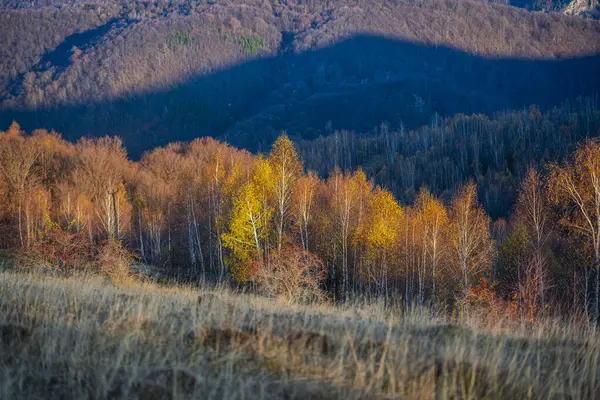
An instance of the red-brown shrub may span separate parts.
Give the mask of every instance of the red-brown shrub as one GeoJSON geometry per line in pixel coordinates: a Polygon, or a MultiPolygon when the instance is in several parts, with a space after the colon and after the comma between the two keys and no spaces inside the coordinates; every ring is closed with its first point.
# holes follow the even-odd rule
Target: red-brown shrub
{"type": "Polygon", "coordinates": [[[461,314],[466,315],[479,317],[483,320],[491,322],[496,322],[504,317],[508,308],[508,303],[500,298],[494,290],[494,284],[490,284],[487,279],[482,277],[477,284],[469,287],[467,297],[458,301],[458,307],[461,314]]]}
{"type": "Polygon", "coordinates": [[[255,263],[255,280],[264,294],[282,298],[289,302],[317,300],[323,300],[325,296],[320,286],[325,277],[325,268],[323,262],[314,254],[295,246],[283,247],[279,254],[271,254],[264,263],[255,263]]]}
{"type": "Polygon", "coordinates": [[[29,248],[23,248],[17,253],[16,260],[16,265],[22,268],[29,269],[36,269],[49,270],[61,275],[69,275],[77,271],[86,271],[95,270],[93,261],[94,257],[94,250],[84,234],[78,233],[74,233],[55,227],[44,234],[42,239],[29,248]]]}

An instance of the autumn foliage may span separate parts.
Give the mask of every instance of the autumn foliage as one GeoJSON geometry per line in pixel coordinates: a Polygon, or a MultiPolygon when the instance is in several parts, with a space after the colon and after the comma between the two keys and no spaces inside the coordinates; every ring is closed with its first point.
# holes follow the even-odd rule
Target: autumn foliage
{"type": "Polygon", "coordinates": [[[568,163],[551,165],[548,173],[530,167],[510,217],[493,222],[480,201],[476,182],[459,185],[449,200],[422,186],[413,205],[400,204],[391,192],[374,184],[361,169],[349,173],[336,168],[326,180],[304,171],[294,143],[283,133],[268,154],[255,156],[208,138],[173,144],[146,153],[139,162],[130,162],[119,138],[82,139],[73,145],[55,133],[39,130],[28,136],[16,123],[0,136],[2,245],[18,252],[18,264],[45,268],[64,275],[78,270],[99,271],[117,281],[130,280],[133,261],[157,267],[168,276],[190,282],[230,282],[255,288],[268,295],[294,301],[327,297],[344,303],[361,294],[388,304],[401,301],[408,306],[427,304],[438,306],[454,305],[466,309],[482,309],[521,320],[533,320],[559,303],[594,319],[598,294],[598,217],[600,146],[596,141],[584,142],[568,163]]]}

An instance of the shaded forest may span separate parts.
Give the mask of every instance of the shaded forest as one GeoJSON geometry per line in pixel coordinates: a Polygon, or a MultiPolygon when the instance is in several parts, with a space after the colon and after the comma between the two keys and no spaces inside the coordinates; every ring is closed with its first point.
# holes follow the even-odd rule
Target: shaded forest
{"type": "Polygon", "coordinates": [[[300,140],[297,144],[299,152],[308,169],[316,172],[321,176],[326,176],[338,165],[343,170],[363,169],[369,178],[373,178],[375,183],[391,190],[402,203],[413,203],[420,187],[425,184],[436,194],[449,201],[457,184],[472,178],[476,181],[482,201],[489,213],[495,218],[507,216],[515,199],[521,182],[530,164],[539,168],[574,150],[581,140],[597,136],[600,128],[599,104],[597,98],[578,98],[543,112],[536,106],[529,106],[517,111],[504,111],[495,113],[492,117],[480,114],[470,115],[461,114],[445,118],[435,114],[429,124],[416,129],[408,129],[401,125],[400,129],[392,129],[385,123],[367,134],[359,134],[349,131],[337,131],[329,135],[310,140],[300,140]]]}

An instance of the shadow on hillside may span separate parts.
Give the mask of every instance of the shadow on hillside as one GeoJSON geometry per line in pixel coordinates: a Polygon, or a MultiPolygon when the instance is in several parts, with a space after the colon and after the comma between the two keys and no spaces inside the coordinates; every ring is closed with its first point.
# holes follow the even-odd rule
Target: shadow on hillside
{"type": "Polygon", "coordinates": [[[138,157],[144,150],[173,141],[190,139],[201,136],[213,136],[254,151],[264,151],[283,128],[292,136],[301,136],[307,139],[326,134],[335,128],[368,132],[385,120],[393,128],[403,125],[410,128],[430,123],[433,114],[450,115],[457,113],[490,113],[505,109],[519,109],[534,103],[546,109],[564,100],[582,95],[596,95],[600,90],[600,55],[560,60],[488,59],[447,47],[429,46],[381,37],[359,35],[326,48],[298,54],[287,54],[250,61],[208,75],[195,77],[171,90],[131,96],[127,98],[84,105],[34,110],[3,110],[0,114],[0,127],[5,128],[15,119],[27,130],[40,127],[57,130],[70,140],[84,135],[97,136],[109,134],[120,135],[133,158],[138,157]]]}
{"type": "Polygon", "coordinates": [[[72,34],[64,39],[62,43],[53,50],[46,52],[37,65],[32,68],[43,71],[46,64],[50,64],[61,69],[66,68],[69,64],[73,54],[72,51],[73,48],[83,49],[91,46],[105,35],[115,24],[119,22],[119,18],[113,18],[104,24],[92,29],[79,33],[72,34]]]}

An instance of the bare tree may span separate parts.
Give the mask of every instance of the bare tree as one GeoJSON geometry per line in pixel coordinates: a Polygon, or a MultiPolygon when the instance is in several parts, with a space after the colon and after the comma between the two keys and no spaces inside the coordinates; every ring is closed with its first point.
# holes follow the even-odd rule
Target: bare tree
{"type": "Polygon", "coordinates": [[[521,219],[529,232],[530,237],[533,239],[533,247],[534,251],[532,263],[540,270],[535,274],[539,279],[538,283],[539,287],[537,292],[542,306],[545,304],[544,293],[544,282],[546,259],[544,255],[545,247],[550,235],[550,209],[544,187],[539,174],[533,167],[530,167],[526,177],[522,184],[520,193],[517,200],[516,213],[517,217],[521,219]]]}
{"type": "Polygon", "coordinates": [[[301,300],[323,299],[324,294],[320,288],[321,283],[325,277],[324,263],[315,255],[311,253],[294,246],[290,247],[285,246],[279,254],[271,254],[267,263],[260,268],[256,268],[257,271],[256,280],[263,292],[270,295],[284,298],[290,303],[301,300]]]}

